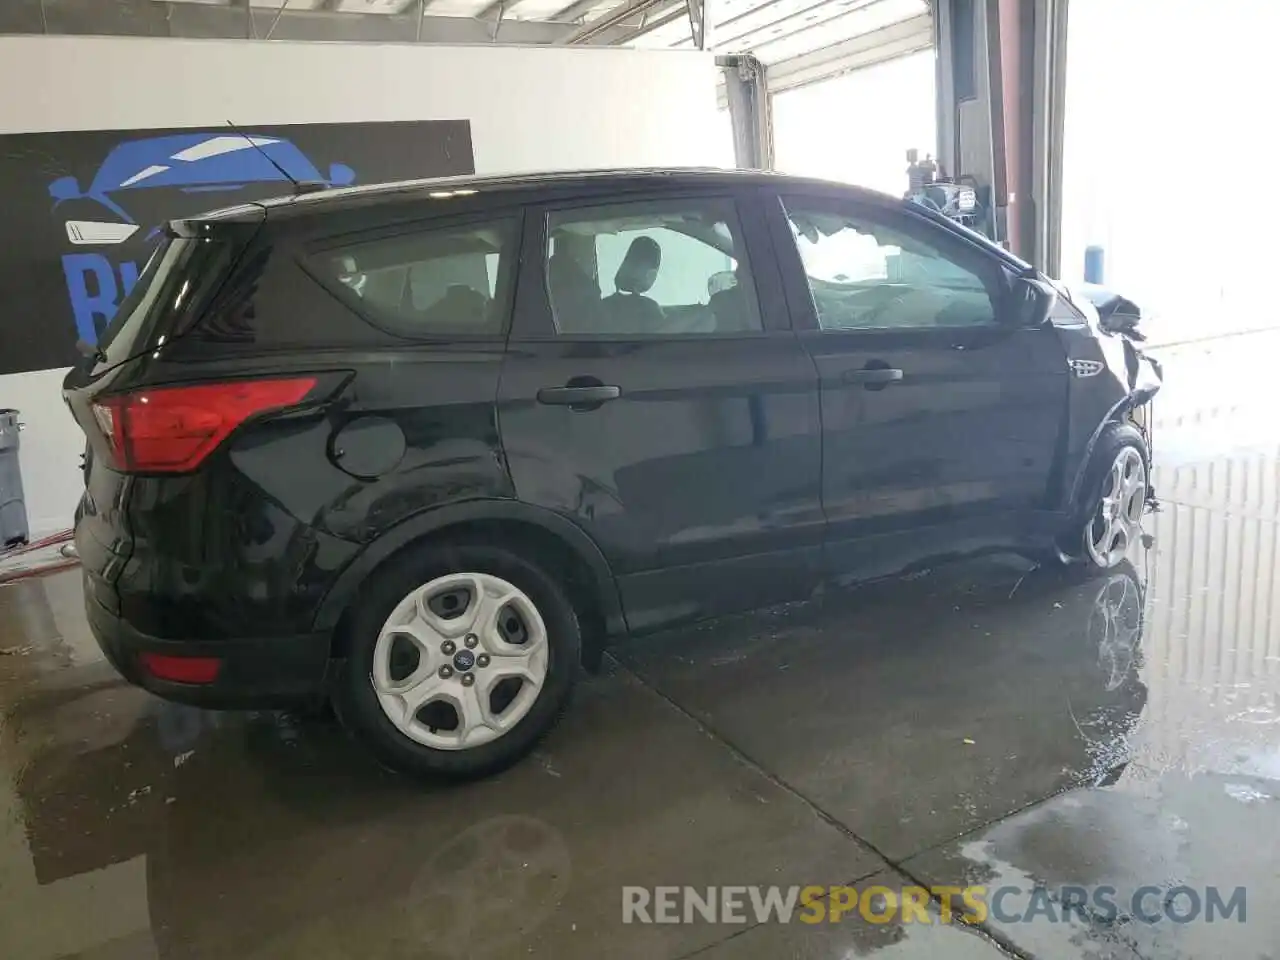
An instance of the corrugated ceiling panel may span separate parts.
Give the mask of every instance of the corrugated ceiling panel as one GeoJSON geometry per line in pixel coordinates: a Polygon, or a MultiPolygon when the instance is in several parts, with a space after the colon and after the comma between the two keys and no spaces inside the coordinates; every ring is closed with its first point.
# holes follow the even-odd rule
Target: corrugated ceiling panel
{"type": "Polygon", "coordinates": [[[647,48],[665,48],[681,46],[691,46],[691,27],[687,16],[682,10],[679,15],[664,25],[649,30],[626,40],[626,44],[647,48]]]}
{"type": "MultiPolygon", "coordinates": [[[[823,74],[830,62],[834,71],[838,65],[877,61],[878,50],[885,59],[921,48],[930,32],[928,0],[708,0],[713,20],[713,49],[720,53],[752,53],[770,66],[794,63],[797,82],[812,82],[806,78],[823,74]],[[884,42],[874,35],[883,31],[884,42]]],[[[664,3],[627,21],[621,28],[625,35],[618,39],[616,29],[609,41],[650,48],[692,48],[693,42],[686,8],[664,3]]],[[[591,21],[632,0],[602,0],[591,6],[566,0],[509,0],[503,12],[506,20],[552,21],[564,19],[560,14],[570,12],[574,21],[591,21]]],[[[288,10],[324,9],[346,13],[413,15],[416,0],[286,0],[288,10]]],[[[495,0],[428,0],[423,8],[429,17],[477,17],[487,10],[491,19],[495,0]]],[[[280,8],[280,0],[248,0],[257,10],[280,8]]],[[[186,0],[186,2],[229,4],[243,0],[186,0]]],[[[497,42],[511,41],[498,30],[497,42]]]]}
{"type": "MultiPolygon", "coordinates": [[[[714,49],[722,53],[752,52],[766,63],[778,63],[928,13],[927,0],[764,0],[741,0],[719,4],[711,0],[715,25],[712,36],[714,49]]],[[[628,43],[645,47],[693,47],[688,18],[683,13],[669,22],[629,39],[628,43]]]]}
{"type": "MultiPolygon", "coordinates": [[[[353,13],[393,14],[399,12],[404,6],[403,0],[340,0],[335,8],[338,12],[353,13]]],[[[264,5],[271,2],[271,0],[261,0],[264,5]]],[[[311,3],[311,7],[317,7],[318,3],[311,3]]],[[[290,7],[296,6],[292,1],[290,7]]]]}
{"type": "Polygon", "coordinates": [[[803,23],[754,34],[740,41],[764,63],[775,64],[794,57],[810,53],[849,39],[867,34],[929,12],[925,0],[880,0],[875,3],[838,14],[834,17],[810,23],[803,23]]]}
{"type": "Polygon", "coordinates": [[[745,14],[716,26],[715,43],[730,52],[741,52],[751,49],[752,42],[757,38],[772,36],[801,29],[808,25],[828,20],[854,9],[881,4],[884,0],[777,0],[777,2],[764,4],[745,14]]]}
{"type": "Polygon", "coordinates": [[[554,21],[558,19],[555,15],[570,5],[566,0],[508,0],[504,13],[504,19],[554,21]]]}
{"type": "Polygon", "coordinates": [[[490,5],[491,0],[432,0],[427,9],[427,15],[432,16],[475,17],[490,5]]]}

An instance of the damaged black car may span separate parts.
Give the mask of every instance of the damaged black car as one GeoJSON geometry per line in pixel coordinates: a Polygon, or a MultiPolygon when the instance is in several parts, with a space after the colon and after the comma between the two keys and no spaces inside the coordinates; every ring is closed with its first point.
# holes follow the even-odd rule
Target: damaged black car
{"type": "Polygon", "coordinates": [[[873,580],[954,555],[1000,550],[1108,569],[1124,562],[1150,497],[1150,405],[1161,371],[1143,352],[1137,307],[1104,291],[1069,292],[986,240],[920,205],[845,186],[748,172],[634,171],[426,181],[307,194],[176,221],[100,345],[66,378],[65,397],[89,441],[76,531],[91,626],[108,657],[129,680],[169,699],[211,707],[270,706],[329,699],[345,724],[387,764],[416,774],[470,778],[495,771],[527,754],[561,714],[582,666],[595,667],[611,640],[688,621],[811,596],[822,583],[873,580]]]}

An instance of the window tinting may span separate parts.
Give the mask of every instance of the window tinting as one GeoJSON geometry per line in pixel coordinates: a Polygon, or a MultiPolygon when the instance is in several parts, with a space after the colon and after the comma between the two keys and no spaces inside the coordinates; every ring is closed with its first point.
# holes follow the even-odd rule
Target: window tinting
{"type": "Polygon", "coordinates": [[[548,287],[557,331],[562,334],[598,334],[632,336],[668,336],[749,332],[763,329],[753,283],[742,247],[741,231],[731,201],[690,200],[637,202],[552,213],[549,224],[548,287]]]}
{"type": "Polygon", "coordinates": [[[424,229],[387,238],[326,250],[317,259],[324,273],[358,298],[375,320],[397,331],[412,335],[459,334],[500,334],[506,326],[505,298],[500,294],[514,268],[515,221],[504,220],[487,223],[424,229]]]}
{"type": "Polygon", "coordinates": [[[218,289],[240,248],[238,244],[224,240],[169,238],[152,253],[142,272],[101,337],[99,345],[105,353],[107,365],[113,366],[155,346],[162,337],[170,339],[185,331],[190,322],[200,315],[218,289]]]}
{"type": "Polygon", "coordinates": [[[941,251],[917,232],[905,230],[810,206],[788,204],[788,215],[822,330],[958,327],[995,324],[996,316],[989,285],[976,270],[941,251]]]}

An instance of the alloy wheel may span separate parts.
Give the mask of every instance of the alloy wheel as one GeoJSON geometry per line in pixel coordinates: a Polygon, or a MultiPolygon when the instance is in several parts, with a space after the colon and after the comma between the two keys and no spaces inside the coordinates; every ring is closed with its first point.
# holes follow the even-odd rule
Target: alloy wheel
{"type": "Polygon", "coordinates": [[[1099,590],[1090,613],[1088,635],[1091,643],[1096,644],[1097,663],[1106,693],[1114,691],[1122,686],[1134,668],[1142,633],[1143,621],[1143,600],[1136,580],[1128,574],[1120,573],[1110,577],[1099,590]]]}
{"type": "Polygon", "coordinates": [[[402,734],[427,747],[445,750],[466,750],[494,740],[513,729],[531,709],[547,678],[549,653],[546,626],[534,603],[521,589],[494,575],[473,572],[449,574],[435,579],[406,595],[383,624],[374,648],[370,679],[384,714],[402,734]]]}
{"type": "Polygon", "coordinates": [[[1137,537],[1144,508],[1147,489],[1146,467],[1140,452],[1132,446],[1123,446],[1117,454],[1107,475],[1102,494],[1084,531],[1084,546],[1091,560],[1101,568],[1111,568],[1123,560],[1130,546],[1137,537]]]}

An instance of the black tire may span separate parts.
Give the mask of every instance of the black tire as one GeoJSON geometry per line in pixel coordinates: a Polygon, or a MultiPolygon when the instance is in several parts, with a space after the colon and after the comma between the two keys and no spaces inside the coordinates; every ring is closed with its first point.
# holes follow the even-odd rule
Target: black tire
{"type": "Polygon", "coordinates": [[[333,700],[342,724],[385,765],[407,775],[436,780],[470,780],[494,774],[526,756],[555,724],[568,705],[581,661],[581,630],[577,613],[556,580],[530,559],[503,547],[464,542],[428,544],[410,551],[375,572],[361,590],[361,597],[347,622],[348,655],[337,675],[333,700]],[[502,578],[525,593],[535,606],[546,627],[549,655],[546,679],[528,713],[509,731],[488,743],[465,749],[436,749],[417,742],[398,730],[379,704],[370,674],[379,631],[399,602],[415,589],[440,576],[464,571],[488,574],[502,578]]]}
{"type": "Polygon", "coordinates": [[[1085,545],[1085,540],[1095,512],[1103,495],[1109,470],[1123,448],[1131,447],[1137,450],[1142,459],[1148,488],[1150,484],[1150,455],[1142,434],[1133,425],[1116,422],[1105,427],[1094,448],[1070,523],[1060,536],[1057,544],[1059,557],[1068,564],[1092,570],[1115,569],[1102,567],[1092,559],[1085,545]]]}

